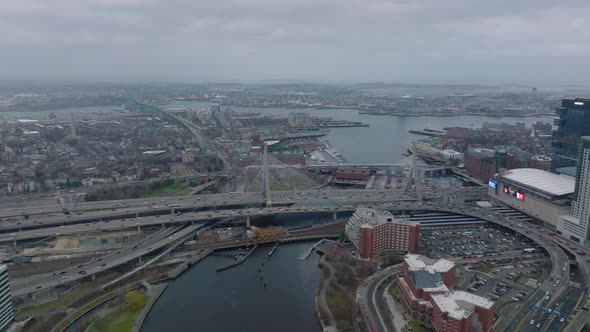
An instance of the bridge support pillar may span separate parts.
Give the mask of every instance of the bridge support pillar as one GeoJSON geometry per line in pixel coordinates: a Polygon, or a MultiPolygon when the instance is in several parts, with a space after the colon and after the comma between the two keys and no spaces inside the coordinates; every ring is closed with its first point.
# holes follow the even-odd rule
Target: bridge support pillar
{"type": "Polygon", "coordinates": [[[139,212],[136,212],[136,218],[139,218],[139,212]]]}
{"type": "Polygon", "coordinates": [[[175,211],[175,209],[173,208],[171,208],[171,214],[174,215],[175,211]]]}
{"type": "Polygon", "coordinates": [[[138,263],[141,264],[143,264],[143,260],[141,255],[138,259],[138,263]]]}
{"type": "Polygon", "coordinates": [[[334,211],[332,217],[333,221],[336,221],[337,219],[337,211],[334,211]]]}
{"type": "Polygon", "coordinates": [[[17,246],[17,242],[15,239],[13,242],[13,247],[16,248],[17,246]]]}
{"type": "Polygon", "coordinates": [[[31,299],[31,300],[36,301],[36,294],[34,293],[30,293],[29,296],[31,299]]]}
{"type": "Polygon", "coordinates": [[[246,228],[249,229],[251,228],[251,221],[250,216],[247,216],[246,219],[246,228]]]}
{"type": "Polygon", "coordinates": [[[96,274],[94,274],[91,276],[92,278],[93,283],[96,279],[96,274]]]}

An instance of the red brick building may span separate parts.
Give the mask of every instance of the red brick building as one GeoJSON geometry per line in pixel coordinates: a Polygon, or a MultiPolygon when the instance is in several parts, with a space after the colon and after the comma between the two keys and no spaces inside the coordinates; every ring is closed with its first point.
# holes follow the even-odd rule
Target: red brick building
{"type": "Polygon", "coordinates": [[[466,170],[474,177],[483,181],[486,181],[492,177],[497,172],[497,168],[494,150],[479,148],[469,148],[464,155],[464,165],[466,170]]]}
{"type": "Polygon", "coordinates": [[[419,237],[419,224],[402,219],[396,219],[390,212],[370,209],[366,208],[358,208],[347,223],[345,231],[355,246],[361,258],[372,259],[376,254],[389,251],[404,252],[414,253],[418,251],[419,237]]]}
{"type": "Polygon", "coordinates": [[[339,180],[368,180],[370,176],[370,169],[365,167],[338,167],[332,171],[332,175],[339,180]]]}
{"type": "Polygon", "coordinates": [[[432,328],[436,331],[443,332],[489,331],[493,323],[494,315],[493,302],[481,297],[467,292],[450,290],[455,281],[455,266],[453,262],[443,259],[436,261],[420,255],[409,255],[405,256],[403,266],[403,275],[397,278],[395,283],[399,291],[399,299],[407,309],[413,319],[426,326],[432,328]]]}

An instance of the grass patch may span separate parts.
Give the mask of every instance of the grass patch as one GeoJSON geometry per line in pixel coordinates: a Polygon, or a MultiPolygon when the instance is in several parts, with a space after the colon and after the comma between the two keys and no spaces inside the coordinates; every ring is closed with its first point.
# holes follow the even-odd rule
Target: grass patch
{"type": "Polygon", "coordinates": [[[173,183],[166,185],[156,189],[153,189],[140,196],[145,197],[157,197],[164,196],[172,194],[179,195],[184,194],[188,194],[191,190],[191,188],[187,188],[181,183],[173,183]]]}
{"type": "Polygon", "coordinates": [[[138,299],[132,303],[126,302],[120,306],[115,308],[97,320],[91,325],[90,330],[92,332],[124,332],[131,331],[138,316],[147,302],[148,296],[131,291],[135,293],[138,299]]]}
{"type": "Polygon", "coordinates": [[[345,293],[340,288],[336,287],[330,287],[326,295],[326,302],[336,321],[350,321],[353,315],[347,302],[347,298],[345,293]]]}
{"type": "Polygon", "coordinates": [[[402,331],[403,332],[420,332],[424,330],[419,324],[417,321],[409,321],[404,327],[402,331]]]}
{"type": "Polygon", "coordinates": [[[68,293],[51,302],[46,303],[41,305],[29,307],[24,308],[16,313],[15,316],[15,321],[23,320],[31,315],[33,317],[61,310],[68,308],[69,304],[80,298],[97,290],[98,288],[96,284],[82,284],[82,285],[74,289],[68,293]]]}
{"type": "Polygon", "coordinates": [[[464,282],[465,278],[464,275],[461,275],[457,277],[455,281],[454,285],[457,286],[464,282]]]}
{"type": "Polygon", "coordinates": [[[472,269],[475,270],[480,271],[485,273],[489,273],[495,270],[496,268],[497,267],[489,266],[481,266],[483,267],[479,267],[472,269]]]}
{"type": "Polygon", "coordinates": [[[394,285],[392,285],[388,290],[388,292],[391,296],[396,297],[398,294],[399,296],[399,289],[394,285]]]}

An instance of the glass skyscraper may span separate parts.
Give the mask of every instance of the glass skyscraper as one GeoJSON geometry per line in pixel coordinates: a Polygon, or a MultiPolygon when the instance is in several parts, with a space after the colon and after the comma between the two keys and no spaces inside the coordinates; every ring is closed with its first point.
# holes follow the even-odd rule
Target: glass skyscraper
{"type": "Polygon", "coordinates": [[[569,239],[581,243],[590,243],[590,211],[590,136],[580,137],[580,142],[577,149],[578,153],[574,199],[572,203],[570,215],[565,216],[561,216],[560,223],[557,228],[559,234],[569,239]]]}
{"type": "Polygon", "coordinates": [[[12,302],[11,290],[9,282],[7,267],[6,265],[0,265],[0,331],[3,331],[10,325],[14,318],[12,302]]]}
{"type": "Polygon", "coordinates": [[[562,106],[556,109],[556,113],[560,118],[555,120],[554,124],[558,127],[553,133],[552,145],[553,149],[551,170],[558,173],[564,173],[574,176],[576,169],[576,163],[578,155],[578,146],[581,136],[590,136],[590,99],[574,98],[576,99],[562,99],[562,106]]]}

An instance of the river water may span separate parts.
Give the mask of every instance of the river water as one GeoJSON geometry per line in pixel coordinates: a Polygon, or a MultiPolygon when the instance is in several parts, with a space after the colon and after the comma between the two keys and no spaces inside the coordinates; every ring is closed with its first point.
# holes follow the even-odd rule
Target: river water
{"type": "MultiPolygon", "coordinates": [[[[495,123],[509,123],[524,122],[526,127],[530,129],[532,122],[541,121],[553,123],[553,117],[546,116],[540,117],[491,117],[471,115],[447,117],[435,117],[431,116],[415,117],[380,116],[358,114],[358,110],[342,109],[296,109],[274,108],[253,108],[231,107],[234,111],[258,113],[265,115],[284,117],[293,112],[304,112],[316,117],[331,117],[335,120],[346,120],[363,122],[370,127],[332,128],[326,138],[343,156],[350,163],[395,163],[405,158],[401,154],[409,147],[410,143],[426,137],[409,133],[409,130],[426,128],[437,129],[455,126],[473,128],[480,128],[484,122],[495,123]]],[[[208,108],[211,104],[203,102],[191,102],[175,101],[164,107],[174,109],[192,107],[208,108]]]]}
{"type": "MultiPolygon", "coordinates": [[[[306,262],[297,259],[312,243],[300,243],[280,246],[270,262],[266,260],[266,254],[271,247],[260,247],[243,265],[221,272],[216,272],[215,268],[227,262],[227,258],[209,257],[172,282],[153,308],[142,328],[142,332],[179,331],[319,331],[320,327],[314,309],[314,294],[319,278],[318,257],[313,254],[306,262]],[[269,288],[264,288],[258,270],[264,262],[262,275],[269,288]]],[[[477,116],[433,117],[399,117],[363,115],[354,110],[303,110],[311,115],[367,123],[369,127],[331,129],[327,138],[338,151],[351,163],[393,163],[403,159],[402,153],[412,141],[424,137],[408,133],[409,129],[436,128],[459,126],[478,128],[483,122],[508,123],[524,122],[528,128],[532,122],[541,120],[551,122],[551,117],[502,118],[477,116]]],[[[260,109],[231,107],[235,110],[281,116],[302,110],[278,109],[260,109]]],[[[174,102],[166,108],[208,107],[208,103],[174,102]]],[[[285,220],[285,224],[292,224],[294,220],[285,220]]],[[[301,222],[310,222],[302,218],[301,222]]]]}
{"type": "Polygon", "coordinates": [[[304,261],[298,259],[312,244],[308,243],[296,243],[279,246],[270,261],[265,257],[271,249],[271,245],[258,247],[245,263],[217,273],[216,268],[231,261],[231,259],[211,256],[202,261],[169,284],[166,290],[152,309],[142,328],[142,332],[181,331],[237,331],[241,332],[276,331],[294,332],[307,331],[319,331],[321,327],[315,313],[314,293],[319,280],[318,255],[313,255],[304,261]],[[263,288],[266,281],[267,287],[263,288]]]}

